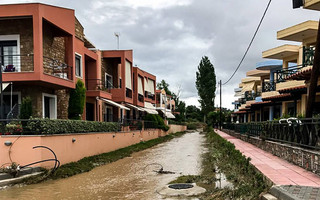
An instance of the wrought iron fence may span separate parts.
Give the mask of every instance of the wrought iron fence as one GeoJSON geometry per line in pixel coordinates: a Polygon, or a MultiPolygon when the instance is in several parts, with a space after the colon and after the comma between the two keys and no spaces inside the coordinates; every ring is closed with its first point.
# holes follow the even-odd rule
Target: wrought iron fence
{"type": "Polygon", "coordinates": [[[294,118],[289,118],[287,119],[282,119],[278,121],[273,121],[253,123],[224,124],[224,128],[227,129],[232,130],[241,134],[247,134],[252,136],[256,136],[264,139],[276,141],[298,145],[298,146],[309,147],[320,149],[320,118],[306,118],[302,119],[294,118]]]}
{"type": "Polygon", "coordinates": [[[276,82],[274,81],[264,81],[262,85],[262,92],[266,92],[275,91],[276,89],[276,82]]]}

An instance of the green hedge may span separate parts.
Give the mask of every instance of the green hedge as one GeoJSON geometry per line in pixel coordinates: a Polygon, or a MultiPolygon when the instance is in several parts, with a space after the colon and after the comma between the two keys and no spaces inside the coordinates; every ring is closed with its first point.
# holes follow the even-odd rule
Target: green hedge
{"type": "Polygon", "coordinates": [[[101,132],[115,132],[119,130],[119,125],[118,123],[106,122],[88,121],[76,120],[63,120],[59,119],[55,120],[49,119],[33,119],[27,123],[27,127],[32,133],[37,134],[57,134],[74,133],[78,133],[101,132]]]}
{"type": "Polygon", "coordinates": [[[154,128],[158,128],[161,129],[165,131],[168,131],[170,127],[166,125],[165,126],[164,120],[161,118],[162,117],[156,114],[147,114],[144,118],[144,120],[151,122],[153,122],[154,123],[156,127],[154,128]]]}

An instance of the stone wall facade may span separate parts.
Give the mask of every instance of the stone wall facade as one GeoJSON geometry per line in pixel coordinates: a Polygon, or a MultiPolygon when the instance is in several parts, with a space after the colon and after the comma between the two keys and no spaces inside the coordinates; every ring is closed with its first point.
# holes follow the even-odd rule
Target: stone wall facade
{"type": "Polygon", "coordinates": [[[263,150],[273,154],[274,155],[290,162],[301,167],[318,175],[320,175],[320,165],[319,161],[320,157],[320,152],[318,151],[310,150],[303,148],[298,147],[296,146],[292,146],[288,144],[284,144],[276,142],[265,140],[263,140],[257,137],[253,137],[245,135],[240,134],[230,130],[222,130],[225,132],[235,137],[254,145],[263,150]]]}
{"type": "Polygon", "coordinates": [[[84,29],[80,22],[79,22],[77,18],[75,18],[75,36],[82,41],[84,41],[84,29]]]}
{"type": "Polygon", "coordinates": [[[67,89],[62,89],[60,90],[55,90],[55,94],[57,95],[57,118],[60,119],[68,119],[68,109],[70,93],[69,92],[67,89]]]}
{"type": "Polygon", "coordinates": [[[61,66],[62,63],[66,63],[66,55],[65,57],[66,51],[66,44],[65,39],[66,38],[55,35],[57,31],[53,26],[46,22],[44,22],[43,25],[43,57],[44,55],[43,62],[44,72],[48,74],[52,74],[57,72],[55,71],[54,71],[52,67],[55,66],[61,66]]]}
{"type": "MultiPolygon", "coordinates": [[[[32,18],[26,18],[22,19],[12,19],[0,20],[0,34],[1,36],[6,35],[19,35],[20,39],[20,54],[19,56],[15,56],[16,62],[20,62],[20,71],[33,71],[33,55],[32,57],[33,51],[33,25],[32,18]]],[[[14,63],[15,67],[17,67],[18,63],[14,63]]],[[[16,52],[15,55],[17,54],[16,52]]]]}

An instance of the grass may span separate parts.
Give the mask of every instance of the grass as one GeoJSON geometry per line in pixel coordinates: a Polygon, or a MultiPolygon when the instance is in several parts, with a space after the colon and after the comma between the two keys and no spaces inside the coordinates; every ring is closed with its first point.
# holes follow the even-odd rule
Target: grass
{"type": "Polygon", "coordinates": [[[258,199],[261,193],[268,190],[269,186],[262,176],[250,163],[250,159],[244,156],[237,150],[236,150],[234,145],[221,137],[210,128],[206,134],[208,152],[204,154],[202,163],[203,169],[201,175],[197,176],[182,176],[170,183],[190,183],[194,182],[200,186],[206,188],[207,192],[200,196],[201,199],[258,199]],[[215,187],[216,177],[216,170],[218,169],[225,174],[228,180],[233,183],[234,187],[233,189],[228,188],[220,189],[215,187]]]}
{"type": "Polygon", "coordinates": [[[141,142],[127,147],[123,148],[110,152],[84,158],[76,162],[72,162],[67,164],[65,164],[58,168],[55,172],[51,173],[50,170],[45,171],[43,175],[32,178],[25,180],[25,184],[31,184],[40,182],[45,180],[52,179],[66,178],[85,172],[89,172],[95,167],[114,162],[120,159],[131,156],[132,153],[144,150],[148,148],[152,147],[156,145],[170,140],[176,137],[179,137],[186,132],[176,132],[178,133],[168,135],[151,140],[145,142],[141,142]]]}

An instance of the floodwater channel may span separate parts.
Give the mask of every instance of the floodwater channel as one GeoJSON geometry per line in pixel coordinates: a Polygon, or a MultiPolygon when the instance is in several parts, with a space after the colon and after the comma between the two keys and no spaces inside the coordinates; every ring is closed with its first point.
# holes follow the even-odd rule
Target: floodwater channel
{"type": "Polygon", "coordinates": [[[180,137],[175,138],[168,142],[160,144],[152,148],[139,152],[135,153],[130,157],[125,158],[109,164],[98,167],[89,172],[77,175],[66,179],[52,180],[36,184],[24,186],[17,186],[0,191],[0,199],[8,200],[13,199],[31,200],[32,199],[38,200],[65,199],[88,199],[129,200],[145,200],[166,199],[157,193],[157,190],[161,188],[179,176],[184,175],[197,175],[201,173],[201,156],[206,150],[203,144],[206,138],[198,132],[191,133],[187,133],[180,137]],[[165,171],[175,172],[175,174],[158,174],[154,171],[159,170],[160,166],[152,163],[157,163],[162,165],[165,171]]]}

